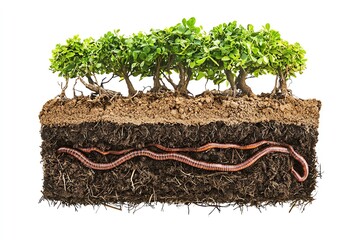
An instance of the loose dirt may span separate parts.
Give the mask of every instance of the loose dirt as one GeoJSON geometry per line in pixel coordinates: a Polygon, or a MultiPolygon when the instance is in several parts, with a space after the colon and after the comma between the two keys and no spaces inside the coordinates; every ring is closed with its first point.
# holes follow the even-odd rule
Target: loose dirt
{"type": "Polygon", "coordinates": [[[148,94],[140,94],[132,98],[118,97],[111,100],[98,98],[92,99],[89,97],[79,97],[72,99],[61,99],[57,98],[50,100],[44,105],[40,115],[40,120],[42,125],[56,125],[77,124],[85,122],[91,122],[106,121],[120,124],[127,123],[137,124],[152,123],[180,123],[185,125],[204,124],[220,121],[230,124],[237,124],[245,122],[252,123],[267,121],[278,121],[288,124],[304,125],[317,127],[319,122],[319,112],[321,105],[320,101],[313,99],[305,100],[289,97],[285,99],[275,99],[264,96],[250,97],[238,97],[236,98],[210,92],[206,92],[198,97],[190,97],[178,96],[172,93],[148,94]]]}

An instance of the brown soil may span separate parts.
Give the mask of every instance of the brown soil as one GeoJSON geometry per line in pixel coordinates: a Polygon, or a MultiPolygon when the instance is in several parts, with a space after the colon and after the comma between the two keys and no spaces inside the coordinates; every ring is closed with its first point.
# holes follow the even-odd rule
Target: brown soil
{"type": "MultiPolygon", "coordinates": [[[[143,95],[132,98],[119,98],[110,102],[81,98],[65,100],[55,99],[46,103],[40,115],[42,126],[42,156],[44,164],[44,176],[43,195],[45,199],[72,205],[83,204],[133,204],[159,202],[187,204],[191,203],[215,205],[222,203],[233,203],[240,206],[245,205],[261,206],[280,202],[307,203],[312,201],[318,175],[315,147],[317,140],[320,102],[316,100],[282,99],[270,99],[265,97],[249,98],[233,98],[219,95],[207,94],[194,98],[177,97],[171,94],[143,95]],[[59,147],[96,147],[106,150],[118,150],[128,148],[141,148],[146,145],[156,143],[171,147],[196,147],[210,142],[233,143],[244,145],[266,139],[290,144],[308,161],[310,172],[308,179],[302,183],[297,182],[290,172],[292,166],[301,171],[292,158],[288,154],[275,153],[264,156],[251,167],[239,172],[211,172],[194,168],[184,164],[173,161],[158,162],[144,157],[135,158],[114,169],[107,171],[98,171],[87,168],[75,159],[65,154],[55,153],[59,147]]],[[[253,150],[244,151],[215,149],[200,153],[186,153],[191,157],[204,161],[228,164],[235,164],[243,161],[254,154],[253,150]]],[[[95,162],[110,162],[116,160],[116,156],[102,156],[96,152],[87,155],[95,162]]]]}
{"type": "Polygon", "coordinates": [[[148,123],[179,123],[187,125],[199,124],[203,125],[213,122],[221,121],[227,124],[254,123],[265,121],[278,121],[285,124],[291,124],[312,126],[317,128],[319,119],[320,101],[314,99],[308,100],[297,99],[289,97],[285,99],[277,99],[265,97],[245,97],[237,98],[206,92],[200,96],[194,97],[189,97],[177,96],[172,93],[150,94],[143,94],[130,98],[119,97],[111,100],[97,98],[93,100],[88,97],[78,97],[74,99],[52,99],[45,104],[40,114],[40,120],[42,125],[56,125],[79,124],[85,122],[91,122],[106,121],[120,124],[125,123],[139,124],[148,123]]]}

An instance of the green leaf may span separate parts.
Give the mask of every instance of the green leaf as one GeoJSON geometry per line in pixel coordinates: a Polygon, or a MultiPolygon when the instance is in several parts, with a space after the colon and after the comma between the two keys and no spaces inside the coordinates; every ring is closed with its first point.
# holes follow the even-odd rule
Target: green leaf
{"type": "Polygon", "coordinates": [[[137,57],[141,60],[147,59],[146,58],[147,56],[144,52],[140,52],[139,56],[137,57]]]}
{"type": "Polygon", "coordinates": [[[187,30],[185,26],[181,25],[178,25],[180,26],[176,29],[181,33],[179,34],[182,34],[187,30]]]}
{"type": "Polygon", "coordinates": [[[225,56],[220,59],[223,61],[230,61],[231,60],[229,56],[225,56]]]}
{"type": "Polygon", "coordinates": [[[266,30],[270,30],[270,24],[268,23],[266,23],[265,28],[266,30]]]}
{"type": "Polygon", "coordinates": [[[273,55],[269,55],[269,59],[271,63],[275,62],[275,57],[274,59],[273,55]]]}
{"type": "Polygon", "coordinates": [[[68,52],[66,55],[67,58],[70,58],[76,55],[75,54],[74,52],[68,52]]]}
{"type": "Polygon", "coordinates": [[[192,31],[191,33],[191,30],[188,30],[183,34],[187,35],[191,35],[192,31]]]}
{"type": "Polygon", "coordinates": [[[257,60],[254,56],[250,55],[250,60],[253,62],[257,62],[257,60]]]}
{"type": "Polygon", "coordinates": [[[101,68],[102,64],[101,63],[97,63],[96,66],[96,68],[101,68]]]}
{"type": "Polygon", "coordinates": [[[150,52],[151,50],[147,45],[144,49],[144,51],[146,54],[150,52]]]}
{"type": "Polygon", "coordinates": [[[187,25],[190,27],[194,27],[195,23],[196,23],[196,19],[193,17],[188,20],[187,21],[187,25]]]}
{"type": "Polygon", "coordinates": [[[248,24],[247,26],[247,30],[251,32],[254,32],[254,26],[252,24],[248,24]]]}
{"type": "Polygon", "coordinates": [[[263,56],[263,61],[266,65],[267,64],[269,63],[269,59],[265,56],[263,56]]]}
{"type": "Polygon", "coordinates": [[[183,27],[184,26],[186,26],[187,25],[187,21],[184,17],[182,20],[183,27]]]}
{"type": "Polygon", "coordinates": [[[207,58],[206,57],[198,60],[196,60],[196,64],[199,65],[203,64],[206,60],[207,58]]]}
{"type": "Polygon", "coordinates": [[[196,78],[196,80],[200,80],[202,78],[206,76],[207,75],[203,72],[198,72],[198,74],[196,78]]]}
{"type": "Polygon", "coordinates": [[[136,51],[135,50],[132,54],[135,61],[137,60],[138,56],[138,52],[136,51]]]}

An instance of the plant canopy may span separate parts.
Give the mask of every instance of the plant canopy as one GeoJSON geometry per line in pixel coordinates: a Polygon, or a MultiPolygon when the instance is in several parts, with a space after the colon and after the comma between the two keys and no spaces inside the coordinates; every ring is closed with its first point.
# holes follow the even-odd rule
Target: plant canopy
{"type": "Polygon", "coordinates": [[[225,81],[229,83],[234,96],[238,94],[252,96],[253,92],[246,82],[248,78],[268,74],[275,75],[275,86],[271,94],[290,94],[286,82],[290,78],[302,73],[306,67],[305,51],[299,43],[292,44],[282,38],[278,31],[271,29],[270,24],[265,24],[260,30],[255,31],[254,26],[250,24],[245,27],[235,21],[218,25],[211,29],[208,33],[204,31],[201,26],[197,26],[195,18],[184,19],[176,25],[163,29],[152,29],[147,33],[143,32],[135,33],[129,36],[122,35],[119,30],[108,32],[98,39],[88,38],[82,40],[78,35],[68,39],[65,44],[57,44],[52,53],[50,70],[65,78],[66,84],[62,91],[63,96],[70,78],[78,80],[95,94],[118,94],[104,88],[104,78],[100,83],[97,79],[99,75],[106,74],[110,76],[107,82],[114,78],[125,81],[129,96],[133,96],[137,92],[132,83],[134,77],[153,79],[152,91],[157,92],[166,89],[164,81],[168,82],[176,93],[188,94],[188,83],[193,80],[207,79],[215,84],[219,84],[225,81]]]}

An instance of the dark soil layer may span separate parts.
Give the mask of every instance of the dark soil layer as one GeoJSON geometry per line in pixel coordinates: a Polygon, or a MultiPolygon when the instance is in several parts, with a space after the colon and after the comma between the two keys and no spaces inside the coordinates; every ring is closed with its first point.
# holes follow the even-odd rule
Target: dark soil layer
{"type": "MultiPolygon", "coordinates": [[[[180,203],[186,204],[193,203],[209,204],[232,203],[239,205],[252,205],[261,206],[280,202],[307,203],[313,200],[313,193],[318,175],[315,147],[317,140],[317,124],[291,124],[271,120],[258,122],[241,122],[234,124],[229,124],[224,121],[210,122],[205,124],[147,123],[138,124],[128,123],[117,123],[110,121],[85,122],[76,124],[43,124],[41,130],[42,140],[42,155],[44,167],[44,176],[43,195],[45,199],[57,201],[66,204],[105,204],[114,203],[118,204],[127,203],[133,204],[153,202],[180,203]],[[301,173],[300,167],[288,154],[274,153],[264,156],[252,166],[242,171],[236,172],[213,172],[197,169],[179,162],[171,161],[160,162],[144,157],[135,158],[111,170],[103,171],[92,170],[84,166],[77,160],[67,154],[59,154],[55,151],[60,147],[97,147],[103,150],[117,150],[129,148],[141,148],[149,144],[157,143],[169,147],[196,147],[210,142],[225,143],[233,143],[244,145],[256,142],[262,140],[270,140],[290,144],[306,159],[309,165],[310,173],[308,179],[301,183],[297,182],[290,170],[293,165],[301,173]]],[[[234,164],[244,161],[254,154],[256,150],[243,151],[230,149],[226,150],[213,149],[202,153],[186,153],[197,160],[227,164],[234,164]]],[[[117,156],[103,156],[97,153],[87,154],[92,161],[99,162],[110,162],[115,160],[117,156]]],[[[43,109],[42,116],[47,116],[43,109]]],[[[317,123],[319,119],[313,119],[317,123]]]]}

